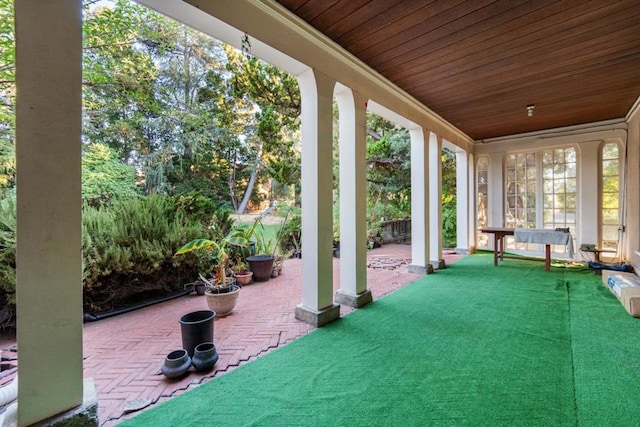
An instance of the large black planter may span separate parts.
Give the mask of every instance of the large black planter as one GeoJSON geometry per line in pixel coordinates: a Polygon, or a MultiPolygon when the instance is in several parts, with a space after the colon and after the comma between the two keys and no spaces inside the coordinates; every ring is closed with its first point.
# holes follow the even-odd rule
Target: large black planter
{"type": "Polygon", "coordinates": [[[201,310],[199,311],[191,312],[182,316],[179,321],[181,326],[182,342],[183,347],[191,358],[193,356],[195,347],[199,344],[207,342],[213,342],[214,320],[216,313],[211,310],[201,310]]]}
{"type": "Polygon", "coordinates": [[[249,264],[250,269],[253,273],[253,277],[254,281],[266,281],[270,279],[272,274],[273,269],[274,257],[273,255],[256,255],[247,257],[247,261],[249,264]]]}

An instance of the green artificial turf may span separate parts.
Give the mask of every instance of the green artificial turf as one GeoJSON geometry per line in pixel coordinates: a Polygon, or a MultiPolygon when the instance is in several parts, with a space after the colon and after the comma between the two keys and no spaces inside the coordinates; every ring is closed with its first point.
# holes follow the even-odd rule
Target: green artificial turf
{"type": "Polygon", "coordinates": [[[640,421],[640,386],[638,382],[640,343],[636,338],[639,321],[628,316],[614,297],[600,284],[600,278],[587,271],[555,267],[547,274],[542,263],[510,260],[494,268],[492,254],[481,254],[468,257],[340,319],[269,354],[131,419],[125,425],[388,426],[567,426],[638,425],[640,421]]]}

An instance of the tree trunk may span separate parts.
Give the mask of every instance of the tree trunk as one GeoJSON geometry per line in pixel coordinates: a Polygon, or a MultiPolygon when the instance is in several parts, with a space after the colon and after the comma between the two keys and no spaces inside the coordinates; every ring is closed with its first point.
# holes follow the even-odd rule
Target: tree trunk
{"type": "Polygon", "coordinates": [[[263,144],[262,140],[259,144],[256,155],[255,166],[252,172],[246,189],[243,197],[236,211],[237,214],[243,214],[246,209],[248,203],[252,194],[255,184],[259,170],[262,153],[263,144]]]}

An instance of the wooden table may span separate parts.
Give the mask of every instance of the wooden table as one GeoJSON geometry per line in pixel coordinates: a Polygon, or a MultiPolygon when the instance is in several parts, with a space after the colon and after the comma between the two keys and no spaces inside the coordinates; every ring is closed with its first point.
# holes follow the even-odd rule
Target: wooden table
{"type": "MultiPolygon", "coordinates": [[[[541,261],[538,258],[509,256],[504,254],[504,237],[515,234],[515,228],[490,227],[481,228],[481,232],[494,235],[494,265],[498,267],[498,260],[504,260],[505,258],[530,260],[541,261]]],[[[541,243],[545,245],[545,270],[550,273],[551,259],[551,245],[557,243],[541,243]]],[[[553,230],[540,230],[543,232],[547,233],[553,230]]],[[[535,230],[531,230],[530,231],[535,232],[535,230]]]]}

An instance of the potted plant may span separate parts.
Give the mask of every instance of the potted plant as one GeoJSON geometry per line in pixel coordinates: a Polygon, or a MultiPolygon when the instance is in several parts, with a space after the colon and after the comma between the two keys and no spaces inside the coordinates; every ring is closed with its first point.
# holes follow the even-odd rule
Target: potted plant
{"type": "Polygon", "coordinates": [[[251,270],[253,273],[253,277],[255,281],[266,281],[270,279],[273,271],[274,256],[273,252],[274,247],[272,244],[271,240],[266,240],[263,233],[257,231],[256,236],[256,255],[254,255],[247,257],[247,261],[251,270]]]}
{"type": "Polygon", "coordinates": [[[232,268],[235,279],[236,277],[236,282],[240,285],[246,285],[250,283],[252,279],[253,272],[249,270],[249,266],[245,261],[241,253],[238,253],[234,258],[232,268]]]}
{"type": "Polygon", "coordinates": [[[246,247],[248,243],[244,239],[234,235],[231,231],[228,235],[217,240],[203,239],[196,239],[186,244],[176,252],[176,255],[186,254],[195,251],[205,251],[205,252],[214,265],[214,275],[212,280],[207,279],[201,274],[199,274],[200,280],[204,282],[206,288],[205,295],[209,306],[211,310],[215,311],[217,316],[221,317],[230,314],[236,304],[240,288],[237,284],[233,276],[228,275],[228,268],[230,253],[232,246],[246,247]]]}

